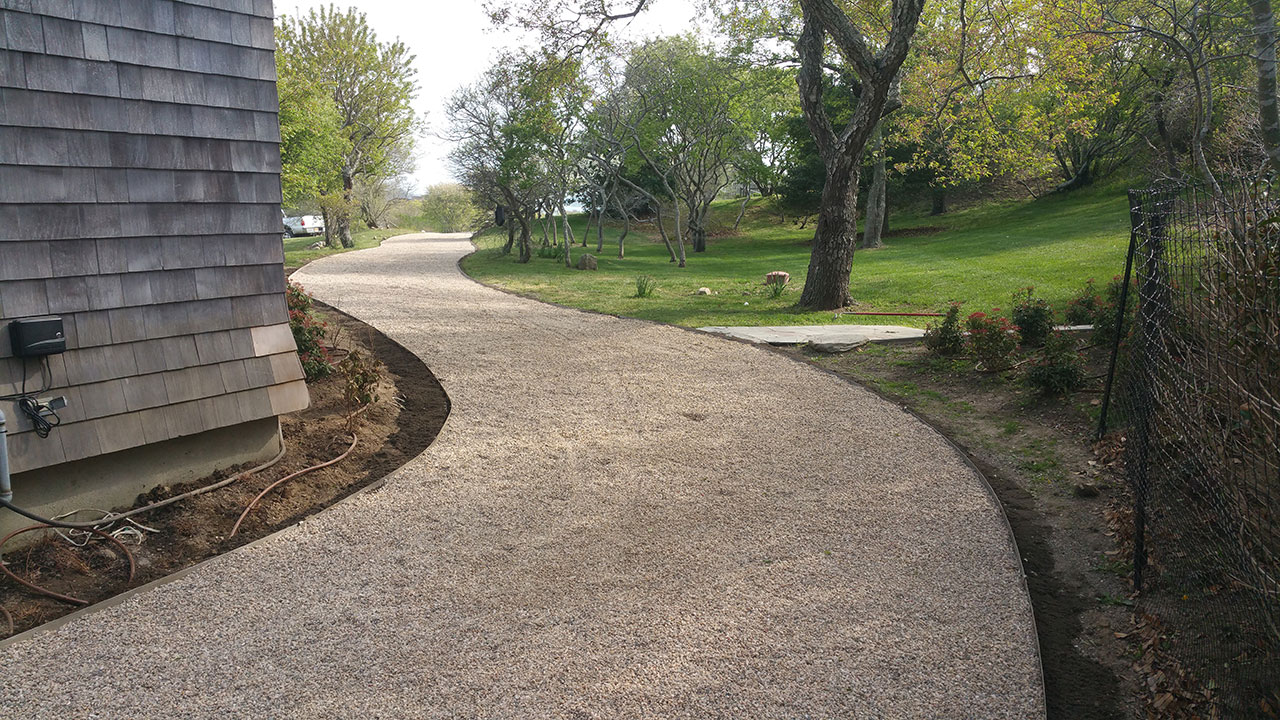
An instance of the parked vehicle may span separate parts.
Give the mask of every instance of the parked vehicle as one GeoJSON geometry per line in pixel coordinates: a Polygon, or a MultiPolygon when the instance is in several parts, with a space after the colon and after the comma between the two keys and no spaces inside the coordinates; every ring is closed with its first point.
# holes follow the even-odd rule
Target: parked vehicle
{"type": "Polygon", "coordinates": [[[309,235],[313,236],[323,234],[325,229],[323,217],[314,215],[304,215],[293,217],[285,217],[283,221],[285,234],[290,237],[309,235]]]}

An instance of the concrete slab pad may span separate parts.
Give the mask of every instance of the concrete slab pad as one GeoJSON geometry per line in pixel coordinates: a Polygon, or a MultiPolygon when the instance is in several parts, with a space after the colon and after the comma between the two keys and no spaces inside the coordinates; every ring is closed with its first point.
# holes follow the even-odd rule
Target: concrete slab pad
{"type": "Polygon", "coordinates": [[[886,325],[821,325],[817,326],[711,326],[698,328],[703,331],[718,334],[762,344],[781,345],[793,345],[809,343],[859,343],[870,342],[877,343],[916,340],[923,337],[924,331],[918,328],[886,325]]]}

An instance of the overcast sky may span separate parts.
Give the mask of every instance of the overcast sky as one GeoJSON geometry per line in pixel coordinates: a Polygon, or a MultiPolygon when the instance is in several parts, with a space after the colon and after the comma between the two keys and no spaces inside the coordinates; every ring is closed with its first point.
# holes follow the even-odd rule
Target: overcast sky
{"type": "MultiPolygon", "coordinates": [[[[514,39],[493,29],[483,11],[480,0],[355,0],[350,3],[365,13],[380,40],[401,39],[415,55],[420,91],[415,106],[416,111],[427,118],[429,128],[440,129],[448,124],[443,109],[446,101],[457,88],[478,78],[502,47],[514,39]]],[[[642,16],[613,31],[617,35],[635,38],[657,35],[677,34],[691,28],[697,20],[695,4],[687,0],[651,0],[650,6],[642,16]]],[[[419,193],[432,184],[453,180],[445,157],[449,149],[446,143],[428,134],[419,140],[414,180],[419,193]]],[[[276,0],[277,15],[296,15],[329,3],[309,0],[276,0]]],[[[339,7],[347,4],[334,0],[339,7]]]]}

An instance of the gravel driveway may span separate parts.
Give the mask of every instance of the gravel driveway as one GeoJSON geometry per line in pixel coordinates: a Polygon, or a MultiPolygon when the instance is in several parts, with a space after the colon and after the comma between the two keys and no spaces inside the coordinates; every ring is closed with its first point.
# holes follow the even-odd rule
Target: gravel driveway
{"type": "Polygon", "coordinates": [[[377,491],[359,496],[268,540],[221,557],[180,579],[0,651],[0,718],[206,718],[589,718],[680,717],[1033,718],[1043,716],[1043,696],[1030,606],[1004,520],[981,480],[939,436],[893,405],[823,372],[760,348],[664,326],[561,309],[497,292],[464,279],[455,264],[471,245],[458,237],[419,235],[314,263],[294,276],[318,296],[381,329],[426,360],[452,397],[453,413],[435,444],[377,491]]]}

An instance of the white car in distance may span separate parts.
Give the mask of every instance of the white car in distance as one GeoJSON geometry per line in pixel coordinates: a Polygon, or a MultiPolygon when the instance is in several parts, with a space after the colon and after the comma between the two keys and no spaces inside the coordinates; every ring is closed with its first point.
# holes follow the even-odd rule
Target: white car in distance
{"type": "Polygon", "coordinates": [[[322,235],[325,229],[323,217],[314,215],[303,215],[294,217],[285,217],[283,221],[285,234],[289,237],[322,235]]]}

